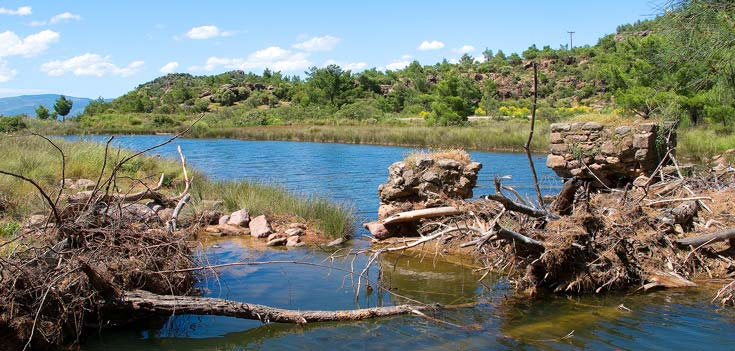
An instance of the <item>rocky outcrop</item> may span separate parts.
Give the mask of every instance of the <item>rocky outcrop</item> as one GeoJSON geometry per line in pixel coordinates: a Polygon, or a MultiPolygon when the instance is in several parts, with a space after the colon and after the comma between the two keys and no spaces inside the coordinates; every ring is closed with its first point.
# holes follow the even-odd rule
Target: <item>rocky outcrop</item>
{"type": "Polygon", "coordinates": [[[650,175],[661,161],[666,152],[667,144],[674,147],[677,135],[671,131],[672,125],[667,124],[662,126],[652,123],[643,123],[631,126],[606,127],[596,122],[558,123],[551,125],[550,152],[547,158],[547,166],[555,171],[562,178],[575,177],[592,181],[598,186],[602,186],[597,179],[604,182],[606,186],[618,186],[626,184],[643,175],[650,175]]]}
{"type": "Polygon", "coordinates": [[[398,212],[430,207],[436,207],[448,205],[451,200],[460,200],[472,197],[478,174],[482,167],[481,163],[462,161],[446,158],[435,159],[428,154],[415,157],[410,157],[406,160],[395,163],[389,167],[389,176],[387,182],[379,186],[378,193],[380,201],[379,218],[384,218],[398,212]]]}

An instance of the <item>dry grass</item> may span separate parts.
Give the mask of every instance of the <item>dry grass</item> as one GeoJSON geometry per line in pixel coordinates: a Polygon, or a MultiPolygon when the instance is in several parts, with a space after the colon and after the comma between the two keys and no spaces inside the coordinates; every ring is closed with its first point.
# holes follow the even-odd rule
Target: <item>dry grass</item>
{"type": "Polygon", "coordinates": [[[455,160],[464,166],[470,163],[471,159],[468,153],[462,149],[437,149],[429,152],[423,151],[416,151],[412,152],[405,157],[404,161],[407,165],[411,165],[415,164],[415,161],[421,159],[431,159],[435,162],[444,159],[455,160]]]}

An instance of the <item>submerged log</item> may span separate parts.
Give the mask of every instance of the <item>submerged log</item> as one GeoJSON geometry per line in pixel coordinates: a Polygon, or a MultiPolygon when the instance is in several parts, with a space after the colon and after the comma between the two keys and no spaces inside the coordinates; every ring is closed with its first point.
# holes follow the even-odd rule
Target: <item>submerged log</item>
{"type": "Polygon", "coordinates": [[[440,305],[405,305],[348,310],[329,311],[307,310],[301,311],[276,308],[263,305],[245,303],[215,298],[188,296],[160,295],[140,290],[125,292],[119,307],[142,313],[152,313],[164,315],[177,314],[211,315],[232,317],[244,319],[258,320],[264,323],[288,323],[303,324],[311,322],[342,321],[355,321],[373,318],[399,315],[444,308],[440,305]]]}

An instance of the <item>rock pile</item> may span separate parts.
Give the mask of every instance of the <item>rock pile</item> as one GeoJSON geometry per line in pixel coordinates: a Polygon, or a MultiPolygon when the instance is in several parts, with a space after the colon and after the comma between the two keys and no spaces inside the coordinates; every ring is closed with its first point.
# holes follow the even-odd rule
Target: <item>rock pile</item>
{"type": "Polygon", "coordinates": [[[389,167],[389,176],[387,182],[379,186],[378,193],[380,201],[379,218],[382,219],[396,213],[416,209],[445,206],[452,200],[460,200],[472,197],[478,174],[483,165],[476,162],[469,162],[469,157],[465,154],[466,160],[433,157],[429,154],[420,154],[415,157],[410,157],[403,161],[395,163],[389,167]]]}
{"type": "Polygon", "coordinates": [[[236,235],[250,235],[255,238],[264,240],[268,246],[276,246],[285,245],[291,247],[303,246],[302,238],[307,232],[307,228],[305,224],[299,223],[292,223],[280,230],[274,229],[271,221],[264,215],[257,216],[251,219],[247,209],[241,209],[230,214],[219,217],[215,224],[210,224],[204,228],[204,232],[215,236],[236,235]]]}
{"type": "Polygon", "coordinates": [[[666,153],[667,145],[674,146],[677,140],[671,124],[660,126],[653,123],[643,123],[633,126],[606,127],[596,122],[579,123],[557,123],[551,125],[550,150],[547,160],[547,166],[553,169],[561,178],[570,178],[574,176],[595,182],[597,186],[601,186],[597,180],[601,180],[607,186],[622,186],[643,175],[651,175],[666,153]]]}

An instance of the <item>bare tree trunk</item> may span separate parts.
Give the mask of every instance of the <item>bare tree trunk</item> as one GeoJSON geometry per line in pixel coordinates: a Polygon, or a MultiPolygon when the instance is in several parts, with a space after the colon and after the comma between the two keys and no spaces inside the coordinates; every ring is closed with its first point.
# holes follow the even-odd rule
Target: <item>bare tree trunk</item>
{"type": "Polygon", "coordinates": [[[532,158],[530,147],[534,133],[536,114],[538,91],[537,93],[538,79],[538,66],[535,61],[533,64],[533,75],[534,79],[533,84],[533,95],[531,117],[531,122],[529,134],[526,144],[524,146],[530,166],[532,174],[534,180],[534,184],[540,208],[545,208],[539,185],[538,178],[532,158]]]}
{"type": "Polygon", "coordinates": [[[225,316],[245,319],[258,320],[264,323],[288,323],[303,324],[311,322],[342,321],[354,321],[382,317],[406,314],[441,308],[439,305],[405,305],[359,309],[354,310],[320,311],[307,310],[301,311],[281,309],[267,306],[213,298],[189,296],[157,295],[146,291],[138,290],[124,293],[120,307],[137,312],[153,313],[167,315],[175,313],[180,314],[210,315],[225,316]]]}

